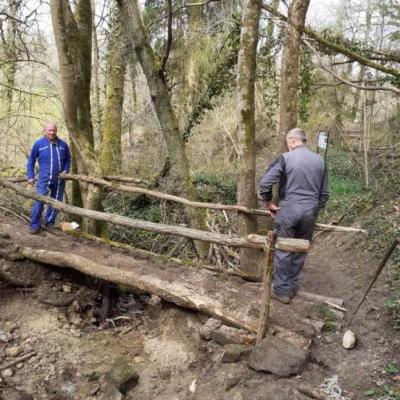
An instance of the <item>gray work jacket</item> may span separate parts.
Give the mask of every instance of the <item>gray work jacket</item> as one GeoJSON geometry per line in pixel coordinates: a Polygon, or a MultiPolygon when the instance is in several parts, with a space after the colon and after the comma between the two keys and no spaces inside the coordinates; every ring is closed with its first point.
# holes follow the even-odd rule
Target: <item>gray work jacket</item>
{"type": "Polygon", "coordinates": [[[266,201],[272,200],[272,185],[279,183],[279,196],[281,201],[298,202],[304,202],[318,204],[320,208],[324,207],[329,198],[328,179],[325,162],[321,156],[311,151],[304,145],[300,145],[292,151],[284,153],[274,161],[271,164],[263,176],[260,183],[260,195],[266,201]]]}

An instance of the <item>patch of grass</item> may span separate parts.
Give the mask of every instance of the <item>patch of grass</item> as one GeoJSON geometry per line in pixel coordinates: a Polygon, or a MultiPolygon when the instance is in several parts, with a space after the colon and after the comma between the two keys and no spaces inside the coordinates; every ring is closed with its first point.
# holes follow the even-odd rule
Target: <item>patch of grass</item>
{"type": "Polygon", "coordinates": [[[335,321],[336,323],[336,315],[331,311],[327,305],[323,304],[320,304],[316,305],[316,311],[319,316],[324,322],[325,323],[323,328],[324,332],[332,332],[336,330],[335,321]]]}
{"type": "Polygon", "coordinates": [[[399,372],[399,369],[395,363],[387,363],[384,368],[387,373],[391,374],[395,374],[399,372]]]}
{"type": "Polygon", "coordinates": [[[342,198],[344,196],[353,196],[359,194],[363,192],[363,186],[361,182],[355,179],[353,179],[334,174],[329,175],[329,187],[332,199],[334,199],[338,197],[342,198]]]}
{"type": "Polygon", "coordinates": [[[364,392],[364,395],[370,398],[374,398],[379,399],[384,397],[386,399],[396,400],[400,400],[400,387],[398,386],[394,386],[387,384],[386,384],[382,387],[377,387],[369,389],[368,390],[364,392]]]}
{"type": "Polygon", "coordinates": [[[320,318],[321,318],[326,322],[335,322],[336,320],[336,316],[328,306],[324,304],[318,304],[317,306],[316,304],[318,315],[319,313],[320,318]]]}

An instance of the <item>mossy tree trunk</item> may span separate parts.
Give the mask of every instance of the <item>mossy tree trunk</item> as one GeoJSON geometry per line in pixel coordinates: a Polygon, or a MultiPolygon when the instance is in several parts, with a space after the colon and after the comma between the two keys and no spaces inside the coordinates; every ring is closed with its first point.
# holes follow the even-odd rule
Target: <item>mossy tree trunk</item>
{"type": "MultiPolygon", "coordinates": [[[[179,130],[177,119],[172,107],[170,95],[166,83],[161,61],[155,54],[146,35],[137,0],[118,0],[125,27],[129,38],[133,43],[137,59],[140,64],[147,81],[151,98],[155,111],[164,139],[166,143],[171,164],[168,186],[178,193],[182,194],[191,200],[197,197],[194,185],[191,179],[189,169],[189,165],[185,150],[182,136],[179,130]]],[[[198,210],[193,210],[187,209],[190,225],[196,228],[205,229],[204,214],[198,210]]],[[[195,242],[196,251],[200,257],[204,257],[207,253],[208,246],[205,246],[203,243],[195,242]]]]}
{"type": "MultiPolygon", "coordinates": [[[[257,198],[255,188],[255,86],[256,54],[261,6],[261,0],[245,0],[243,4],[242,26],[238,59],[237,82],[237,104],[239,121],[238,122],[238,148],[239,152],[238,163],[238,179],[237,200],[238,204],[251,208],[257,208],[257,198]]],[[[255,217],[247,214],[240,213],[238,216],[239,232],[240,236],[246,236],[257,231],[257,222],[255,217]]],[[[258,267],[257,258],[252,250],[244,249],[241,252],[241,263],[242,269],[246,272],[254,275],[258,273],[258,267]]]]}
{"type": "Polygon", "coordinates": [[[101,147],[102,137],[102,110],[100,96],[100,78],[99,73],[100,69],[99,48],[97,31],[95,21],[95,10],[96,0],[91,0],[92,8],[92,42],[93,46],[92,79],[92,105],[94,117],[92,118],[93,122],[94,150],[98,153],[101,147]]]}
{"type": "Polygon", "coordinates": [[[305,20],[310,0],[293,0],[289,6],[288,21],[286,25],[284,36],[284,44],[281,67],[281,80],[279,102],[279,133],[282,137],[282,151],[287,151],[286,143],[284,139],[286,132],[297,126],[298,110],[299,65],[301,38],[304,30],[305,20]]]}
{"type": "Polygon", "coordinates": [[[101,163],[104,174],[108,175],[119,174],[121,167],[121,144],[122,122],[124,91],[124,85],[127,60],[126,49],[120,12],[118,8],[114,8],[112,18],[111,28],[106,59],[107,60],[106,77],[107,81],[106,88],[106,101],[101,159],[101,163]]]}
{"type": "MultiPolygon", "coordinates": [[[[92,16],[91,0],[77,0],[74,13],[68,0],[51,0],[51,11],[54,35],[57,49],[63,90],[65,120],[70,139],[75,150],[76,163],[78,171],[93,176],[101,176],[102,172],[94,151],[93,129],[91,118],[90,95],[91,70],[92,16]]],[[[101,189],[93,185],[89,185],[86,191],[82,193],[82,202],[85,208],[96,210],[101,207],[101,189]]],[[[91,221],[84,221],[84,229],[91,232],[96,232],[96,225],[91,221]]]]}

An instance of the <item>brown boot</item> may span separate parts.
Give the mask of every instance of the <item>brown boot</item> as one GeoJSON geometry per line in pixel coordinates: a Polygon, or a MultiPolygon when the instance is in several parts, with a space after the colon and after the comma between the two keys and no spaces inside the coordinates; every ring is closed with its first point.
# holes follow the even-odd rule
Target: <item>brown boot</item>
{"type": "Polygon", "coordinates": [[[273,291],[272,290],[271,297],[271,298],[280,302],[284,304],[290,304],[291,302],[291,297],[289,296],[279,295],[273,291]]]}

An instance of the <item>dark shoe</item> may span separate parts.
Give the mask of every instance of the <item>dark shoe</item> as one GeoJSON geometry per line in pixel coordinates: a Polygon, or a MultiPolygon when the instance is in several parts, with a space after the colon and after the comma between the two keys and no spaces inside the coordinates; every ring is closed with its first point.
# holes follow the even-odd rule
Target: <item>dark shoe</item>
{"type": "Polygon", "coordinates": [[[297,294],[298,290],[297,286],[296,288],[293,288],[290,293],[289,296],[292,300],[297,294]]]}
{"type": "Polygon", "coordinates": [[[291,297],[289,296],[279,295],[273,291],[271,293],[271,298],[280,302],[284,304],[290,304],[291,302],[291,297]]]}
{"type": "Polygon", "coordinates": [[[41,229],[40,227],[38,228],[30,228],[29,232],[31,235],[35,235],[40,233],[41,229]]]}

